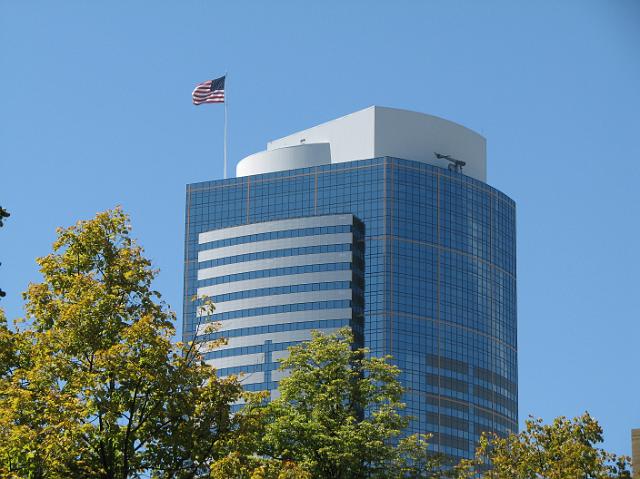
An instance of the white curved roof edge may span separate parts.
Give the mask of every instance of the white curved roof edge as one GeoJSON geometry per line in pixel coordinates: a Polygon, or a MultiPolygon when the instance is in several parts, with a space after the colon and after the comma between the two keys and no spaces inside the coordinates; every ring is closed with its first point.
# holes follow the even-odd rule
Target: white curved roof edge
{"type": "Polygon", "coordinates": [[[331,163],[330,143],[312,143],[292,146],[287,146],[273,150],[268,150],[256,153],[246,157],[237,164],[236,169],[236,176],[240,177],[264,173],[317,166],[331,163]]]}
{"type": "Polygon", "coordinates": [[[462,172],[466,175],[486,182],[486,139],[479,134],[459,124],[434,116],[412,111],[377,106],[373,106],[267,143],[267,150],[249,156],[241,160],[236,167],[236,173],[239,177],[271,172],[387,156],[417,161],[445,168],[450,163],[443,159],[436,159],[434,152],[445,154],[466,162],[462,172]]]}

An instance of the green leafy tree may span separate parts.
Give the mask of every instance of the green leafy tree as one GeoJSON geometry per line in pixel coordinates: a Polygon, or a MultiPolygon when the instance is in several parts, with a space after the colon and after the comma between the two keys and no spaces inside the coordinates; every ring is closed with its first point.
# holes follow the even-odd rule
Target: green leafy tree
{"type": "Polygon", "coordinates": [[[131,235],[127,217],[119,208],[99,214],[93,219],[59,231],[53,253],[38,260],[43,278],[41,283],[30,285],[25,294],[27,317],[12,333],[1,317],[0,331],[0,477],[125,479],[142,476],[184,478],[208,477],[210,464],[227,453],[220,447],[241,427],[230,411],[231,404],[240,398],[243,389],[235,378],[219,379],[212,368],[205,364],[195,344],[173,343],[175,315],[162,302],[151,284],[156,274],[131,235]]]}
{"type": "Polygon", "coordinates": [[[479,469],[488,464],[490,468],[483,476],[490,479],[630,479],[628,457],[619,457],[595,446],[603,440],[603,430],[595,419],[587,413],[574,419],[563,417],[556,418],[551,424],[543,424],[541,419],[527,419],[525,430],[518,434],[513,434],[503,438],[493,435],[485,435],[481,439],[477,454],[479,469]]]}
{"type": "MultiPolygon", "coordinates": [[[[434,456],[428,454],[425,438],[414,436],[399,441],[401,434],[409,420],[400,413],[404,406],[401,400],[403,390],[398,380],[399,369],[388,362],[388,358],[371,357],[366,349],[353,349],[353,334],[346,328],[330,335],[314,332],[311,341],[290,348],[290,356],[282,361],[281,368],[291,373],[279,383],[280,396],[265,406],[258,406],[268,419],[255,448],[261,457],[283,464],[292,464],[316,478],[346,479],[369,478],[434,477],[442,473],[441,462],[434,456]]],[[[251,414],[257,409],[249,406],[243,414],[251,414]]]]}
{"type": "Polygon", "coordinates": [[[254,454],[249,456],[244,456],[240,453],[236,451],[229,454],[212,465],[210,479],[312,479],[313,477],[304,467],[292,461],[280,461],[258,456],[254,454]]]}
{"type": "Polygon", "coordinates": [[[15,362],[14,339],[14,333],[8,328],[6,318],[3,310],[0,308],[0,382],[9,375],[15,362]]]}
{"type": "Polygon", "coordinates": [[[267,457],[263,452],[263,443],[266,426],[272,419],[269,408],[265,407],[268,396],[268,392],[263,391],[258,393],[245,393],[243,398],[246,402],[245,406],[236,413],[238,427],[235,429],[235,434],[218,443],[225,454],[212,464],[210,471],[210,479],[312,479],[311,474],[301,465],[290,460],[283,460],[267,457]]]}

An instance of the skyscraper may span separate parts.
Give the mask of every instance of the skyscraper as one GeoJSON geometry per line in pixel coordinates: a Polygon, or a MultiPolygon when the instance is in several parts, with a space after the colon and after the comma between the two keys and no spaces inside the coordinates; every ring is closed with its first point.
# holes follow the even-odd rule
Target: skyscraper
{"type": "Polygon", "coordinates": [[[274,391],[281,376],[277,360],[287,354],[287,347],[309,338],[312,330],[331,331],[348,324],[356,332],[356,340],[377,355],[391,354],[400,369],[412,432],[432,433],[434,449],[458,457],[471,457],[481,431],[505,433],[517,430],[517,347],[515,241],[515,204],[510,198],[486,184],[486,140],[478,134],[450,121],[419,113],[380,107],[372,107],[268,143],[267,150],[242,159],[237,166],[237,178],[188,184],[186,209],[184,339],[226,337],[229,344],[206,355],[223,375],[243,372],[246,389],[274,391]],[[211,296],[217,308],[213,315],[202,317],[191,297],[197,294],[211,296]],[[206,336],[197,324],[220,320],[221,331],[206,336]]]}

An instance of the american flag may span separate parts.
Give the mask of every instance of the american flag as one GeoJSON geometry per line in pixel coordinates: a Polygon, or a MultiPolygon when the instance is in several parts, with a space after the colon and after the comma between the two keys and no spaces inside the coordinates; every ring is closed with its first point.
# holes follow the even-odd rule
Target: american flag
{"type": "Polygon", "coordinates": [[[225,76],[213,80],[209,80],[198,84],[192,93],[193,105],[199,105],[203,103],[224,103],[224,94],[225,76]]]}

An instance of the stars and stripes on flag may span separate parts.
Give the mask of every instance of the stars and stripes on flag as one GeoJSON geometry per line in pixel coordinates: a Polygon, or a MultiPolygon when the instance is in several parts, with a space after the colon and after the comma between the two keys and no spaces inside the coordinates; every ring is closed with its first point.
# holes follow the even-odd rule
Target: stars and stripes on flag
{"type": "Polygon", "coordinates": [[[224,103],[225,95],[225,76],[213,80],[209,80],[201,83],[196,86],[192,93],[193,105],[199,105],[205,103],[224,103]]]}

